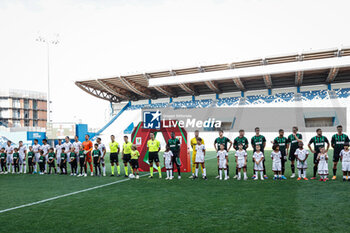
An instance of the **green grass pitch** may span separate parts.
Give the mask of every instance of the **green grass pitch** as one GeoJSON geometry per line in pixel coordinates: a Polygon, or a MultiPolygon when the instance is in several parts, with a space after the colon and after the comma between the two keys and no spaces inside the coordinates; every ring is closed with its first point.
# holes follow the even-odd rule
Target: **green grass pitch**
{"type": "MultiPolygon", "coordinates": [[[[281,181],[272,181],[271,160],[267,151],[267,166],[269,179],[263,181],[243,180],[239,181],[232,179],[234,169],[232,151],[230,162],[230,181],[220,181],[214,178],[217,174],[217,166],[214,152],[208,152],[206,162],[208,177],[207,181],[201,179],[195,180],[188,179],[189,173],[183,174],[181,180],[174,179],[170,181],[163,179],[159,180],[156,173],[154,180],[143,177],[138,180],[131,180],[61,198],[43,203],[0,213],[0,232],[140,232],[349,232],[350,218],[350,182],[343,182],[341,178],[341,164],[338,165],[338,177],[336,181],[321,182],[317,180],[299,181],[292,179],[281,181]]],[[[76,177],[57,175],[0,175],[0,210],[22,205],[108,183],[126,178],[122,177],[110,177],[110,167],[107,161],[107,177],[76,177]]],[[[248,176],[252,175],[251,151],[248,160],[248,176]]],[[[312,157],[308,161],[308,178],[312,173],[312,157]]],[[[290,173],[290,161],[286,166],[286,174],[289,179],[290,173]]],[[[330,174],[332,163],[329,160],[330,174]]]]}

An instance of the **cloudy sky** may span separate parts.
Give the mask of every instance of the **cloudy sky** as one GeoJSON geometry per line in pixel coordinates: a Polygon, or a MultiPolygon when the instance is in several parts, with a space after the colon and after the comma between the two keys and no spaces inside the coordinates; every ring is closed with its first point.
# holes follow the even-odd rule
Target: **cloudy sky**
{"type": "Polygon", "coordinates": [[[60,122],[81,119],[92,127],[101,127],[105,122],[105,113],[109,106],[108,102],[90,96],[74,85],[74,81],[107,77],[123,74],[233,61],[248,58],[255,58],[271,55],[345,46],[350,46],[350,33],[348,29],[350,21],[350,1],[294,0],[238,0],[234,1],[222,0],[185,0],[181,1],[159,0],[61,0],[57,1],[45,0],[40,1],[28,0],[0,0],[0,67],[1,89],[13,88],[46,91],[47,87],[46,47],[35,40],[39,35],[53,38],[55,34],[59,34],[59,44],[51,48],[51,72],[53,121],[60,122]]]}

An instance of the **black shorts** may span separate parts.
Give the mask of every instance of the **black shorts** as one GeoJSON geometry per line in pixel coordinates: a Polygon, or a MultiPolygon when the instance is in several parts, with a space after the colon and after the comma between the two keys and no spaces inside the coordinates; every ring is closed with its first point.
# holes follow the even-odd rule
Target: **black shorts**
{"type": "Polygon", "coordinates": [[[318,164],[319,160],[318,162],[317,157],[319,152],[315,153],[314,154],[314,164],[318,164]]]}
{"type": "Polygon", "coordinates": [[[131,156],[130,154],[124,154],[123,157],[123,162],[126,163],[130,162],[131,156]]]}
{"type": "Polygon", "coordinates": [[[33,165],[33,162],[32,158],[28,158],[28,165],[31,166],[33,165]]]}
{"type": "Polygon", "coordinates": [[[296,159],[295,153],[296,149],[291,149],[289,153],[289,160],[291,161],[295,161],[296,159]]]}
{"type": "Polygon", "coordinates": [[[286,155],[285,149],[284,151],[281,151],[281,161],[283,162],[287,160],[286,155]]]}
{"type": "Polygon", "coordinates": [[[55,161],[54,160],[50,163],[48,163],[49,167],[55,167],[55,161]]]}
{"type": "Polygon", "coordinates": [[[132,159],[131,158],[130,163],[133,169],[138,169],[139,167],[138,159],[132,159]]]}
{"type": "Polygon", "coordinates": [[[80,166],[83,166],[85,162],[85,158],[79,158],[79,162],[80,166]]]}
{"type": "Polygon", "coordinates": [[[118,157],[118,153],[114,152],[115,153],[110,153],[110,162],[113,163],[118,163],[118,159],[119,161],[118,157]]]}
{"type": "Polygon", "coordinates": [[[342,151],[338,151],[334,150],[333,155],[333,162],[339,162],[340,158],[340,152],[342,151]]]}
{"type": "Polygon", "coordinates": [[[148,159],[150,163],[154,162],[158,163],[156,162],[159,162],[159,159],[158,152],[149,152],[149,159],[148,159]]]}
{"type": "Polygon", "coordinates": [[[98,159],[98,157],[93,157],[93,161],[94,165],[100,165],[100,162],[98,162],[99,157],[98,159]]]}

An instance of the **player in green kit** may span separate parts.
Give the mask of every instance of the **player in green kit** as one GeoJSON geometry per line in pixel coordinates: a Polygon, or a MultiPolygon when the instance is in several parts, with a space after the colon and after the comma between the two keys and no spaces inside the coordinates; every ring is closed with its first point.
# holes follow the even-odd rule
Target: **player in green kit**
{"type": "Polygon", "coordinates": [[[7,174],[6,160],[7,154],[5,152],[5,147],[2,147],[0,153],[0,160],[1,170],[1,174],[7,174]]]}
{"type": "MultiPolygon", "coordinates": [[[[220,145],[223,144],[224,146],[224,150],[228,151],[226,152],[228,153],[232,146],[232,141],[223,135],[223,130],[219,130],[219,137],[215,139],[214,143],[214,147],[216,150],[216,154],[220,149],[220,145]],[[229,147],[228,145],[229,143],[229,147]]],[[[219,171],[220,173],[219,165],[218,167],[218,176],[215,178],[219,179],[220,178],[219,171]]],[[[227,167],[227,174],[229,178],[229,167],[227,164],[226,169],[227,167]]]]}
{"type": "Polygon", "coordinates": [[[322,131],[320,128],[316,130],[317,135],[310,139],[308,146],[310,151],[313,153],[314,153],[314,160],[313,177],[310,179],[316,179],[316,174],[318,170],[318,158],[317,160],[318,155],[320,152],[320,148],[321,148],[326,148],[325,152],[326,153],[327,153],[330,146],[328,139],[324,136],[322,135],[322,131]],[[315,145],[314,146],[314,149],[311,148],[311,144],[315,145]],[[327,149],[325,146],[325,144],[327,144],[327,149]]]}
{"type": "Polygon", "coordinates": [[[32,174],[34,169],[33,169],[35,154],[34,154],[32,146],[29,146],[29,151],[27,155],[28,161],[29,173],[32,174]]]}
{"type": "Polygon", "coordinates": [[[150,175],[149,178],[153,178],[153,162],[155,162],[158,170],[159,177],[161,180],[162,176],[161,169],[159,163],[159,158],[158,153],[160,150],[160,143],[159,141],[155,139],[155,137],[154,133],[150,133],[150,138],[147,142],[148,152],[149,156],[148,160],[149,160],[150,171],[150,175]]]}
{"type": "Polygon", "coordinates": [[[279,131],[279,136],[274,139],[273,144],[275,144],[279,145],[279,150],[281,153],[281,172],[282,174],[281,179],[287,180],[285,179],[288,179],[284,176],[285,168],[285,163],[287,160],[287,144],[288,140],[285,136],[284,138],[284,131],[285,130],[281,129],[279,131]]]}
{"type": "Polygon", "coordinates": [[[337,169],[337,165],[339,161],[340,157],[340,152],[344,149],[344,145],[345,143],[349,143],[349,139],[347,135],[343,133],[343,127],[340,125],[338,125],[337,128],[337,134],[335,134],[332,136],[331,143],[332,148],[334,149],[333,154],[333,175],[332,180],[335,180],[336,178],[337,169]]]}
{"type": "MultiPolygon", "coordinates": [[[[289,135],[287,139],[287,152],[289,149],[289,159],[291,162],[291,169],[292,173],[291,178],[295,178],[295,163],[296,159],[295,152],[299,147],[299,142],[302,142],[302,136],[299,132],[298,134],[298,127],[296,126],[295,125],[292,129],[292,134],[289,135]]],[[[303,171],[303,169],[300,170],[303,171]]]]}
{"type": "Polygon", "coordinates": [[[48,155],[48,159],[47,163],[49,167],[49,173],[47,174],[51,174],[51,168],[53,168],[55,172],[56,175],[57,173],[55,162],[55,160],[56,154],[55,156],[54,150],[55,149],[51,148],[50,147],[48,155]]]}
{"type": "MultiPolygon", "coordinates": [[[[257,127],[255,129],[255,137],[254,135],[251,139],[251,143],[253,148],[253,152],[257,151],[256,150],[256,146],[259,145],[260,145],[260,150],[263,154],[264,153],[264,149],[266,145],[266,138],[262,135],[260,133],[260,129],[261,128],[257,127]]],[[[268,179],[267,174],[266,176],[265,160],[262,160],[263,165],[263,169],[264,179],[268,179]]],[[[255,174],[254,167],[253,165],[253,173],[255,174]]],[[[252,176],[253,180],[255,177],[255,175],[252,176]]],[[[254,163],[254,158],[253,161],[254,163]]]]}
{"type": "Polygon", "coordinates": [[[95,142],[94,147],[95,148],[92,152],[93,161],[95,169],[95,176],[101,176],[101,171],[100,160],[102,155],[100,150],[98,148],[98,144],[96,143],[95,142]]]}
{"type": "Polygon", "coordinates": [[[80,175],[79,173],[78,177],[82,177],[82,176],[86,177],[87,175],[86,158],[85,158],[86,156],[84,152],[83,146],[81,144],[79,151],[79,159],[80,171],[80,175]],[[84,169],[84,174],[83,172],[84,169]]]}
{"type": "MultiPolygon", "coordinates": [[[[239,145],[242,144],[243,148],[243,150],[246,150],[248,148],[249,144],[248,139],[244,136],[245,132],[243,129],[240,129],[239,132],[239,136],[236,137],[233,142],[233,147],[236,151],[239,150],[239,145]]],[[[236,179],[238,176],[238,168],[236,165],[236,173],[234,177],[232,178],[236,179]]]]}
{"type": "Polygon", "coordinates": [[[12,157],[12,174],[16,173],[19,174],[19,155],[18,148],[14,148],[14,153],[12,155],[13,159],[12,157]]]}
{"type": "MultiPolygon", "coordinates": [[[[178,173],[178,179],[181,179],[180,166],[181,166],[180,157],[180,145],[181,147],[180,141],[179,139],[175,137],[175,133],[173,132],[171,132],[171,139],[168,140],[167,146],[169,147],[173,154],[172,159],[172,164],[176,164],[178,173]]],[[[174,173],[174,165],[173,167],[173,175],[174,173]]]]}
{"type": "Polygon", "coordinates": [[[67,174],[67,154],[65,152],[65,147],[62,147],[61,150],[61,156],[60,167],[61,175],[63,174],[67,174]]]}
{"type": "Polygon", "coordinates": [[[117,168],[117,176],[120,176],[120,169],[118,155],[120,151],[120,148],[118,142],[115,141],[115,137],[116,136],[112,135],[109,137],[111,138],[111,142],[109,144],[110,150],[110,154],[111,172],[111,176],[114,176],[114,164],[116,164],[117,168]]]}

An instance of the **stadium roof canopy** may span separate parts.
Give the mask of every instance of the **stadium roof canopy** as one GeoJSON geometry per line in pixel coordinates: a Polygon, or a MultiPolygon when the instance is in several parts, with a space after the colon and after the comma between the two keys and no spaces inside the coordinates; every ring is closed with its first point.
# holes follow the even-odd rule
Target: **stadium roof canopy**
{"type": "Polygon", "coordinates": [[[258,59],[222,64],[202,66],[152,72],[98,79],[82,81],[76,81],[75,84],[80,88],[93,96],[113,102],[130,101],[135,101],[145,99],[153,99],[171,97],[214,94],[215,93],[235,92],[265,89],[292,87],[347,82],[350,82],[350,48],[342,48],[319,51],[315,51],[299,54],[292,54],[280,56],[274,56],[258,59]]]}

